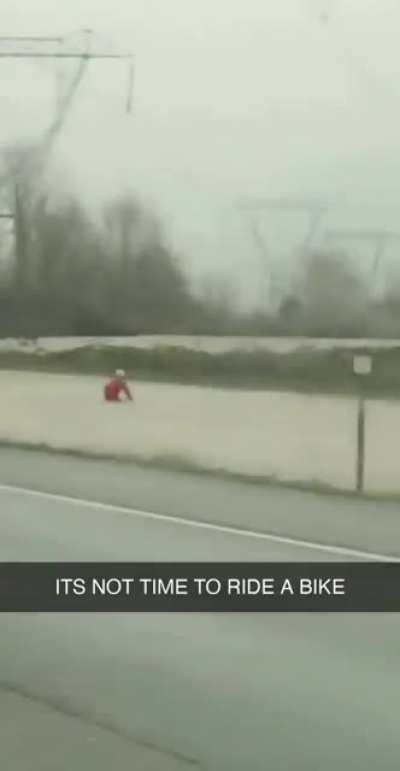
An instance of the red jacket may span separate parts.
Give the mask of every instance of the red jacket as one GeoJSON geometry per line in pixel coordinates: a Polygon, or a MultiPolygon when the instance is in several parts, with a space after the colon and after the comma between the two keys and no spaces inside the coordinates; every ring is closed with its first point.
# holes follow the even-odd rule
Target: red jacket
{"type": "Polygon", "coordinates": [[[132,400],[132,396],[126,381],[118,377],[114,377],[105,385],[104,390],[104,396],[107,401],[121,401],[120,397],[122,393],[126,393],[125,394],[129,400],[132,400]]]}

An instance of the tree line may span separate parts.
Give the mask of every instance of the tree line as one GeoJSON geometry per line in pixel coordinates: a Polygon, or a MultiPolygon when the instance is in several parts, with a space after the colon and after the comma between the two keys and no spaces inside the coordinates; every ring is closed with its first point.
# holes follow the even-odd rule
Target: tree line
{"type": "Polygon", "coordinates": [[[0,274],[0,336],[176,334],[297,335],[337,337],[350,336],[400,336],[400,286],[392,283],[379,300],[375,300],[370,286],[357,272],[348,255],[331,252],[305,255],[298,287],[283,298],[277,312],[273,314],[266,308],[241,313],[223,286],[208,286],[207,291],[195,293],[181,263],[166,242],[160,221],[130,194],[121,195],[106,204],[98,220],[94,222],[77,199],[69,195],[55,198],[50,186],[42,182],[38,185],[35,173],[10,174],[9,203],[13,207],[15,238],[12,260],[2,262],[0,274]]]}

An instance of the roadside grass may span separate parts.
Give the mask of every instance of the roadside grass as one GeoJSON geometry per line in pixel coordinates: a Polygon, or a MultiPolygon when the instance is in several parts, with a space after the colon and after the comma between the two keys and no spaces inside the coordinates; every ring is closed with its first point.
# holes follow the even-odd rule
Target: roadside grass
{"type": "MultiPolygon", "coordinates": [[[[248,351],[237,350],[216,354],[173,346],[162,346],[150,349],[92,345],[72,350],[53,352],[0,352],[0,369],[55,373],[107,375],[118,368],[125,368],[128,377],[138,381],[235,388],[249,390],[277,390],[344,395],[358,394],[361,385],[352,371],[352,358],[355,353],[366,353],[365,349],[342,350],[338,348],[327,351],[319,351],[307,346],[291,353],[276,353],[262,350],[248,351]]],[[[365,396],[396,399],[400,398],[400,347],[392,349],[371,349],[367,352],[373,355],[373,369],[371,375],[361,381],[365,396]]]]}
{"type": "Polygon", "coordinates": [[[325,495],[333,496],[344,499],[351,499],[375,501],[381,503],[385,502],[400,503],[400,492],[388,492],[368,491],[361,494],[354,490],[341,488],[314,480],[307,481],[297,480],[282,480],[273,475],[254,475],[237,472],[221,467],[216,468],[204,467],[187,457],[174,454],[164,454],[148,456],[142,456],[138,454],[119,454],[55,446],[44,443],[0,439],[0,448],[21,450],[51,454],[80,459],[86,461],[106,461],[118,464],[125,464],[130,463],[142,468],[152,468],[186,474],[194,474],[216,479],[232,481],[278,489],[291,490],[320,496],[325,495]]]}

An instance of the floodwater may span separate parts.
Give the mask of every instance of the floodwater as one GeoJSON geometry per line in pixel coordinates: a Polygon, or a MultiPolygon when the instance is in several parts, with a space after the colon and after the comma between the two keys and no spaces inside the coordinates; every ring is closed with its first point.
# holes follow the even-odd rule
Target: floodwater
{"type": "Polygon", "coordinates": [[[353,399],[267,391],[250,391],[167,384],[143,383],[133,384],[135,400],[133,404],[105,404],[102,399],[102,380],[96,376],[61,375],[24,372],[0,371],[0,386],[3,396],[0,407],[0,440],[4,439],[83,451],[150,458],[157,456],[173,458],[209,469],[221,469],[248,475],[273,476],[279,479],[324,483],[347,489],[355,487],[356,405],[353,399]]]}

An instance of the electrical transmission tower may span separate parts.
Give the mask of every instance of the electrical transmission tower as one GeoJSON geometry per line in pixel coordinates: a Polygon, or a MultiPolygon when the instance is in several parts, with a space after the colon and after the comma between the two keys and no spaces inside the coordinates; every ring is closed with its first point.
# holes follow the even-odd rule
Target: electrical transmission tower
{"type": "MultiPolygon", "coordinates": [[[[322,218],[328,208],[327,204],[319,200],[309,199],[265,197],[250,197],[238,201],[237,206],[239,210],[250,216],[250,230],[255,243],[263,257],[268,259],[267,243],[260,229],[260,216],[270,211],[277,211],[290,213],[299,212],[305,214],[308,219],[308,229],[300,248],[303,253],[309,253],[315,244],[322,218]]],[[[276,291],[279,287],[273,273],[271,262],[269,260],[269,266],[270,302],[274,304],[276,291]]]]}
{"type": "Polygon", "coordinates": [[[348,229],[330,229],[326,231],[325,236],[327,240],[346,241],[354,241],[371,243],[374,251],[373,258],[372,269],[376,278],[387,246],[392,242],[400,240],[400,233],[384,229],[376,229],[370,228],[358,229],[350,228],[348,229]]]}
{"type": "Polygon", "coordinates": [[[308,250],[313,246],[322,218],[328,208],[327,204],[319,200],[309,199],[262,197],[255,197],[242,200],[239,204],[239,208],[243,211],[254,213],[258,213],[273,210],[291,213],[296,212],[303,212],[308,218],[309,225],[307,233],[302,245],[302,250],[308,250]]]}
{"type": "Polygon", "coordinates": [[[62,37],[28,36],[0,36],[0,59],[33,60],[76,61],[78,65],[77,70],[66,92],[58,103],[55,117],[36,147],[35,160],[37,165],[43,164],[49,156],[54,145],[64,126],[75,96],[82,81],[90,61],[101,60],[111,61],[116,60],[124,61],[128,67],[128,75],[126,105],[126,112],[130,113],[132,109],[133,81],[134,77],[133,62],[132,54],[93,51],[91,47],[92,31],[84,28],[82,45],[79,50],[67,49],[63,46],[66,40],[62,37]],[[55,50],[48,50],[49,42],[59,46],[55,50]]]}
{"type": "Polygon", "coordinates": [[[57,101],[56,110],[50,124],[42,136],[27,153],[22,152],[7,165],[0,177],[0,199],[14,199],[14,211],[3,215],[14,220],[14,227],[16,262],[16,274],[22,282],[27,273],[26,228],[24,224],[23,199],[22,189],[27,178],[37,182],[44,169],[56,142],[62,131],[79,88],[86,73],[89,63],[95,61],[125,61],[127,72],[126,112],[131,114],[132,108],[134,71],[133,58],[131,54],[92,50],[92,31],[88,29],[81,30],[82,39],[78,47],[73,47],[66,37],[58,36],[0,36],[0,62],[7,59],[12,60],[68,62],[77,62],[77,69],[69,84],[57,101]]]}

